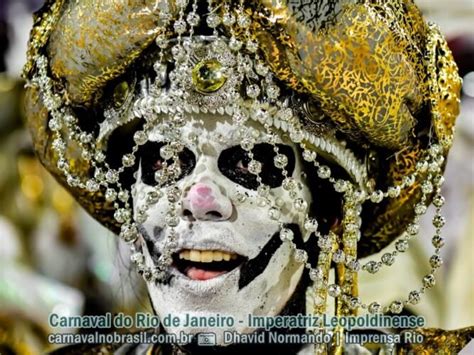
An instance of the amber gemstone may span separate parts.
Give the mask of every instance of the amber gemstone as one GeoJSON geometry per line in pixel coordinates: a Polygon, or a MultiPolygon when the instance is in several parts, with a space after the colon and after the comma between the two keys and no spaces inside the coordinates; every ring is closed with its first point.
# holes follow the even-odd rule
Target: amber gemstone
{"type": "Polygon", "coordinates": [[[225,83],[227,79],[224,69],[222,65],[218,60],[214,59],[210,59],[199,62],[193,69],[192,74],[192,78],[193,84],[196,90],[201,93],[207,94],[215,92],[219,90],[225,83]]]}

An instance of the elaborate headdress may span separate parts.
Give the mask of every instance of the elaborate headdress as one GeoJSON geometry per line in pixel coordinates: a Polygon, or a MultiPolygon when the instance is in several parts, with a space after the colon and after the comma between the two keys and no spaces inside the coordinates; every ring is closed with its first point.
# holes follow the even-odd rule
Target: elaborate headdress
{"type": "MultiPolygon", "coordinates": [[[[161,155],[169,164],[155,176],[159,187],[177,179],[181,171],[173,158],[180,154],[180,130],[187,113],[227,114],[242,128],[249,119],[260,122],[270,136],[277,130],[283,131],[301,148],[303,159],[315,166],[319,179],[330,181],[343,200],[343,213],[340,233],[320,234],[314,220],[308,217],[305,230],[317,234],[320,251],[318,265],[309,264],[307,252],[293,244],[291,230],[283,228],[281,238],[296,248],[295,258],[306,265],[315,284],[315,313],[324,313],[327,294],[341,301],[340,314],[348,314],[361,307],[372,313],[387,312],[400,313],[404,305],[417,303],[426,289],[434,285],[434,273],[442,262],[439,253],[444,241],[439,232],[445,221],[440,213],[444,198],[440,195],[445,159],[452,142],[454,120],[458,113],[461,82],[454,61],[443,37],[435,25],[426,23],[412,1],[209,1],[205,3],[185,0],[167,1],[73,1],[48,1],[36,18],[29,49],[29,60],[24,74],[28,81],[28,123],[33,134],[36,151],[45,166],[95,218],[132,245],[138,234],[136,222],[146,218],[146,210],[133,211],[129,190],[122,179],[136,164],[136,153],[147,140],[149,129],[161,124],[171,143],[162,148],[161,155]],[[378,302],[366,303],[357,296],[357,274],[361,269],[374,274],[382,267],[393,265],[396,255],[407,251],[409,240],[418,234],[418,222],[432,200],[436,208],[434,244],[435,252],[429,261],[432,269],[419,286],[404,299],[382,307],[378,302]],[[133,140],[128,152],[108,143],[116,130],[126,131],[133,140]],[[357,258],[379,251],[400,236],[392,251],[387,251],[380,260],[361,265],[357,258]],[[140,82],[140,71],[153,62],[154,81],[140,82]],[[332,260],[337,264],[338,282],[330,285],[327,278],[332,260]],[[330,166],[340,166],[346,179],[333,173],[330,166]]],[[[252,156],[252,135],[243,129],[242,146],[250,155],[249,170],[257,176],[259,197],[266,203],[272,204],[268,187],[258,178],[262,164],[252,156]]],[[[282,186],[289,192],[297,188],[285,171],[287,162],[275,144],[274,163],[286,177],[282,186]]],[[[154,270],[145,270],[138,253],[134,258],[146,279],[161,279],[168,256],[163,254],[164,264],[154,270]]],[[[167,222],[170,229],[177,224],[171,207],[167,222]]],[[[167,197],[171,204],[176,202],[176,190],[168,189],[167,197]]],[[[149,196],[149,206],[160,198],[159,193],[149,196]]],[[[275,204],[270,217],[278,219],[278,208],[275,204]]],[[[295,208],[301,207],[305,201],[294,200],[295,208]]]]}

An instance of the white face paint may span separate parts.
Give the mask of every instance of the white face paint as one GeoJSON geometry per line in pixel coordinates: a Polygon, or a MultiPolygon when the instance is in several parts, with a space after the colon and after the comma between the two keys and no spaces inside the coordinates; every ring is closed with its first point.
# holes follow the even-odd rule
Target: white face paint
{"type": "MultiPolygon", "coordinates": [[[[279,221],[273,220],[269,217],[270,204],[261,205],[257,191],[235,182],[245,183],[229,176],[246,175],[246,161],[239,160],[242,138],[238,129],[228,117],[198,115],[188,119],[182,130],[182,142],[195,158],[195,164],[189,174],[178,180],[177,185],[182,193],[179,209],[180,222],[176,229],[178,240],[178,251],[175,255],[171,281],[167,284],[148,282],[148,288],[154,308],[162,319],[169,314],[181,317],[181,326],[165,327],[168,332],[177,334],[181,331],[192,333],[211,331],[217,334],[218,344],[222,344],[222,332],[229,330],[251,332],[255,330],[247,327],[248,314],[272,316],[280,313],[293,293],[302,275],[303,265],[295,262],[289,244],[280,242],[278,233],[281,229],[279,223],[303,225],[308,207],[299,212],[294,208],[293,200],[281,184],[271,189],[269,197],[282,209],[279,221]],[[218,328],[214,326],[191,328],[185,326],[186,315],[193,316],[216,317],[217,313],[235,318],[235,326],[218,328]],[[272,244],[275,248],[269,253],[261,253],[265,246],[271,249],[272,244]],[[247,197],[244,201],[234,199],[238,193],[247,197]],[[231,260],[211,263],[205,262],[222,258],[231,260]],[[222,266],[213,270],[212,264],[222,266]]],[[[147,244],[142,240],[147,266],[153,266],[154,262],[152,257],[163,250],[167,230],[165,220],[169,207],[167,199],[163,197],[148,209],[148,218],[141,227],[151,241],[147,244]],[[154,244],[154,251],[148,249],[154,244]]],[[[311,201],[310,192],[301,177],[302,167],[295,147],[278,136],[277,143],[281,153],[289,154],[289,174],[298,183],[297,198],[302,198],[309,205],[311,201]]],[[[254,158],[267,153],[267,161],[262,161],[264,171],[282,172],[273,163],[273,146],[268,144],[262,126],[248,122],[245,127],[252,127],[255,139],[254,158]]],[[[143,182],[147,167],[143,157],[133,195],[135,211],[145,203],[147,194],[156,189],[143,182]]],[[[163,136],[156,130],[150,134],[150,141],[163,142],[163,136]]],[[[159,143],[149,143],[145,150],[158,149],[154,157],[159,157],[159,143]]],[[[159,168],[159,160],[153,167],[159,168]]]]}

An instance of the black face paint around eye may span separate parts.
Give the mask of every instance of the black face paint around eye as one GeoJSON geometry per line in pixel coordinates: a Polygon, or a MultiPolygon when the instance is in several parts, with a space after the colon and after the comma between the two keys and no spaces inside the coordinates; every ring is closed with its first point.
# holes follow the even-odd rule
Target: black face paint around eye
{"type": "MultiPolygon", "coordinates": [[[[174,159],[165,160],[160,154],[160,149],[167,143],[163,142],[149,142],[140,149],[139,157],[140,155],[140,163],[142,171],[142,181],[149,186],[156,186],[158,183],[155,177],[156,172],[165,168],[165,166],[170,166],[174,163],[174,159]]],[[[188,148],[184,147],[182,151],[178,154],[179,160],[180,176],[176,179],[179,180],[191,173],[196,164],[196,157],[188,148]]],[[[163,187],[172,182],[170,181],[163,183],[163,187]]]]}
{"type": "MultiPolygon", "coordinates": [[[[250,160],[247,152],[239,145],[227,149],[222,152],[218,159],[218,166],[223,175],[224,175],[232,181],[248,189],[256,190],[259,185],[256,174],[251,173],[248,169],[248,164],[250,160]]],[[[276,167],[273,160],[276,154],[273,149],[272,145],[266,143],[256,144],[252,151],[254,155],[254,159],[262,163],[262,170],[260,174],[263,184],[267,185],[271,188],[275,188],[281,186],[284,176],[281,169],[276,167]]],[[[295,156],[291,147],[281,144],[277,144],[280,154],[284,154],[288,158],[288,163],[285,169],[291,177],[295,167],[295,156]]]]}

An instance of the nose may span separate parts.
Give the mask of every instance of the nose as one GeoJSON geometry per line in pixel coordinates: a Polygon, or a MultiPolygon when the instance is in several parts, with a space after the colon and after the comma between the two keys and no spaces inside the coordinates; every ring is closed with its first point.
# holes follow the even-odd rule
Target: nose
{"type": "Polygon", "coordinates": [[[183,202],[183,216],[191,217],[197,220],[205,220],[218,221],[230,219],[232,212],[232,204],[229,198],[223,194],[221,192],[217,185],[212,182],[200,182],[193,185],[185,196],[183,202]]]}

